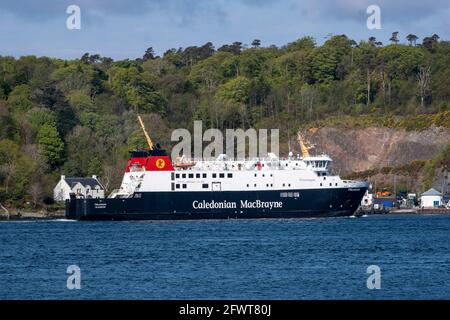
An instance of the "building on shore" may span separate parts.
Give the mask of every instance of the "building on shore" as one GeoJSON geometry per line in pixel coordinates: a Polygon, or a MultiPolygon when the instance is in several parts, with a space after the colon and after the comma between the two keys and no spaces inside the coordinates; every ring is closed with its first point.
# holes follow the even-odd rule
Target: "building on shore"
{"type": "Polygon", "coordinates": [[[54,189],[54,201],[64,201],[70,199],[70,195],[74,194],[76,198],[105,198],[105,189],[99,181],[97,176],[93,175],[92,177],[80,178],[66,178],[63,174],[60,180],[54,189]]]}
{"type": "Polygon", "coordinates": [[[438,208],[444,205],[443,200],[443,194],[435,189],[433,188],[432,188],[427,191],[421,194],[421,202],[420,207],[423,209],[427,209],[438,208]]]}

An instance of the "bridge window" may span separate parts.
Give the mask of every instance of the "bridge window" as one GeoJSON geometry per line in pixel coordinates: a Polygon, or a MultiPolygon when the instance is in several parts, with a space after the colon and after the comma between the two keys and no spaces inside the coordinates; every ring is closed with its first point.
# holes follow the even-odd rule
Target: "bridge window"
{"type": "Polygon", "coordinates": [[[171,176],[171,180],[174,180],[174,177],[175,175],[172,171],[171,176]]]}
{"type": "Polygon", "coordinates": [[[205,189],[206,189],[210,186],[207,184],[202,184],[202,188],[205,189]]]}
{"type": "Polygon", "coordinates": [[[190,174],[187,176],[191,179],[194,178],[194,174],[190,174]]]}
{"type": "Polygon", "coordinates": [[[207,178],[207,174],[205,173],[203,173],[203,178],[207,178]]]}
{"type": "Polygon", "coordinates": [[[232,178],[233,176],[233,174],[232,173],[228,173],[227,176],[228,178],[232,178]]]}
{"type": "Polygon", "coordinates": [[[176,184],[176,189],[179,189],[180,188],[180,184],[176,184]]]}
{"type": "Polygon", "coordinates": [[[188,185],[184,184],[182,185],[183,189],[186,189],[188,187],[186,186],[188,185]]]}
{"type": "Polygon", "coordinates": [[[175,175],[177,179],[180,178],[180,174],[177,174],[175,175]]]}
{"type": "Polygon", "coordinates": [[[186,174],[182,174],[182,177],[183,179],[186,178],[186,174]]]}
{"type": "Polygon", "coordinates": [[[216,178],[217,176],[216,172],[215,174],[214,172],[212,175],[212,178],[216,178]]]}
{"type": "Polygon", "coordinates": [[[198,172],[196,175],[196,178],[200,178],[201,176],[198,172]]]}
{"type": "Polygon", "coordinates": [[[221,178],[225,178],[225,174],[224,173],[220,173],[219,176],[221,178]]]}

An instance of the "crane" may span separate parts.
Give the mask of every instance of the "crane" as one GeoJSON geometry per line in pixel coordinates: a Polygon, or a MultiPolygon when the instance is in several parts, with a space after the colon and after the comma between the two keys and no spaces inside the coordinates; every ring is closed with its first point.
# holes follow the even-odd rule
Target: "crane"
{"type": "Polygon", "coordinates": [[[300,146],[302,155],[302,158],[305,158],[310,157],[309,150],[312,147],[307,147],[304,142],[303,135],[302,137],[301,133],[298,133],[297,138],[297,140],[300,146]]]}
{"type": "Polygon", "coordinates": [[[145,136],[148,145],[150,150],[153,150],[154,148],[153,143],[145,128],[144,124],[140,115],[138,115],[138,119],[145,136]]]}

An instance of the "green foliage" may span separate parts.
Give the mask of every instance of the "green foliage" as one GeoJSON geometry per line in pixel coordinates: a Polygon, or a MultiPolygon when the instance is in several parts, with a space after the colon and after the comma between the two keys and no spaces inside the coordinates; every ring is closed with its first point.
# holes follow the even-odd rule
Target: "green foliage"
{"type": "Polygon", "coordinates": [[[27,113],[28,119],[35,130],[38,131],[42,126],[47,125],[54,127],[58,126],[57,125],[57,118],[55,114],[51,110],[44,108],[33,108],[27,113]]]}
{"type": "Polygon", "coordinates": [[[450,167],[450,143],[449,141],[445,148],[437,155],[432,159],[427,162],[424,168],[422,182],[422,191],[425,191],[432,187],[435,180],[436,175],[436,171],[445,171],[445,170],[449,171],[450,167]]]}
{"type": "Polygon", "coordinates": [[[128,139],[127,143],[128,149],[129,150],[146,150],[148,149],[148,145],[146,140],[143,134],[142,133],[141,129],[136,129],[128,139]]]}
{"type": "Polygon", "coordinates": [[[347,116],[339,116],[308,123],[304,128],[317,128],[327,126],[339,126],[346,129],[359,128],[366,128],[372,126],[381,126],[396,129],[402,129],[408,131],[422,131],[427,129],[431,126],[442,127],[450,129],[450,111],[446,111],[435,114],[419,114],[421,115],[403,117],[395,116],[388,117],[381,115],[365,115],[357,117],[347,116]]]}
{"type": "Polygon", "coordinates": [[[0,140],[0,203],[5,201],[16,205],[23,201],[32,175],[33,175],[37,168],[37,164],[29,157],[20,151],[20,146],[14,142],[9,140],[0,140]]]}
{"type": "Polygon", "coordinates": [[[101,176],[102,174],[102,163],[99,158],[95,157],[89,161],[87,172],[87,175],[92,176],[92,175],[96,175],[101,176]]]}
{"type": "Polygon", "coordinates": [[[316,44],[316,42],[313,37],[307,36],[299,39],[291,43],[290,43],[286,46],[286,50],[289,52],[306,50],[315,48],[316,44]]]}
{"type": "Polygon", "coordinates": [[[244,77],[240,76],[233,79],[229,81],[220,87],[217,92],[216,97],[221,100],[239,103],[246,103],[249,99],[250,81],[244,77]]]}
{"type": "Polygon", "coordinates": [[[407,79],[410,77],[416,77],[420,66],[424,64],[426,56],[426,54],[423,50],[411,46],[401,45],[389,45],[379,50],[379,59],[390,78],[401,79],[407,79]]]}
{"type": "Polygon", "coordinates": [[[33,107],[33,103],[31,100],[31,88],[27,85],[20,85],[15,87],[12,91],[9,96],[8,101],[9,108],[12,112],[21,114],[27,111],[33,107]]]}
{"type": "Polygon", "coordinates": [[[89,93],[92,87],[92,82],[94,78],[94,73],[93,69],[89,66],[81,63],[77,61],[73,61],[61,68],[56,69],[51,75],[51,80],[56,81],[56,88],[62,92],[66,94],[74,90],[83,90],[89,93]]]}
{"type": "Polygon", "coordinates": [[[54,167],[58,165],[62,162],[64,154],[64,144],[60,137],[56,127],[52,126],[48,124],[45,124],[39,129],[37,139],[39,148],[41,153],[45,159],[48,164],[54,167]]]}
{"type": "Polygon", "coordinates": [[[90,97],[86,93],[81,90],[73,90],[67,95],[67,99],[71,107],[78,112],[91,112],[95,111],[95,108],[93,103],[90,97]]]}

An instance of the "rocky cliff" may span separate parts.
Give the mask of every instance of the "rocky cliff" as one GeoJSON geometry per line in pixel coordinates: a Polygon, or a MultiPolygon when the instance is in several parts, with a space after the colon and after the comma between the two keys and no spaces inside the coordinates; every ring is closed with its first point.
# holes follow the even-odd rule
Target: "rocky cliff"
{"type": "Polygon", "coordinates": [[[415,160],[429,160],[438,154],[447,144],[450,140],[450,129],[432,126],[426,130],[420,131],[410,131],[373,126],[367,128],[349,129],[338,127],[329,127],[315,128],[307,130],[305,134],[306,139],[314,146],[310,153],[325,153],[332,157],[334,161],[333,165],[335,172],[342,174],[386,167],[398,167],[410,163],[415,160]]]}

